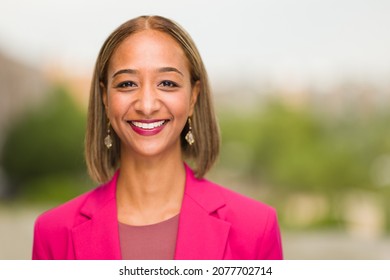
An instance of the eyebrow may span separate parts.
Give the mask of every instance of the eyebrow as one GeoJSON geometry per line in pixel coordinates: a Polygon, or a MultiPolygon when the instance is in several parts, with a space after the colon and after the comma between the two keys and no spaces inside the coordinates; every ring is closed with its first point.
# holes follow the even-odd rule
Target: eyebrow
{"type": "Polygon", "coordinates": [[[113,78],[121,74],[127,73],[128,74],[137,74],[138,72],[137,70],[131,69],[123,69],[119,70],[112,75],[112,79],[113,78]]]}
{"type": "Polygon", "coordinates": [[[172,67],[161,67],[163,68],[159,68],[157,72],[161,73],[168,72],[175,72],[181,75],[182,76],[184,76],[183,73],[176,68],[172,67]]]}
{"type": "MultiPolygon", "coordinates": [[[[181,75],[181,76],[185,76],[184,75],[181,71],[174,67],[162,67],[158,69],[157,70],[158,73],[175,72],[181,75]]],[[[138,70],[132,69],[123,69],[119,70],[112,75],[112,79],[113,78],[121,74],[138,74],[139,72],[138,70]]]]}

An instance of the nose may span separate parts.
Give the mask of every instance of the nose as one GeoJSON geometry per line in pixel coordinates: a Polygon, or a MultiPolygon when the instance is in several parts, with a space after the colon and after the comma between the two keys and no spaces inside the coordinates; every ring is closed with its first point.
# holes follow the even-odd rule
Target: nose
{"type": "Polygon", "coordinates": [[[134,107],[137,112],[145,116],[151,116],[160,109],[161,105],[161,103],[158,97],[156,90],[151,87],[143,87],[138,91],[137,96],[137,98],[134,107]]]}

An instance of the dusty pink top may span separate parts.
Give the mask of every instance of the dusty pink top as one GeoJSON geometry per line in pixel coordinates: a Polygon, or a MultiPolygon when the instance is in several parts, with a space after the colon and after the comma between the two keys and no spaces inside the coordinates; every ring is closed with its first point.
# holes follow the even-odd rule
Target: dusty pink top
{"type": "Polygon", "coordinates": [[[120,244],[122,259],[129,260],[170,260],[174,259],[178,226],[179,214],[173,217],[160,223],[142,226],[135,226],[124,224],[119,222],[119,228],[120,244]]]}

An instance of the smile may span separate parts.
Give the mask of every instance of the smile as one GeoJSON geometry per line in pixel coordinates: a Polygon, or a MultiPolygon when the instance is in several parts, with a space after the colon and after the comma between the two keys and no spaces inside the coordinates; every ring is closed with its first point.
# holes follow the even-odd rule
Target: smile
{"type": "Polygon", "coordinates": [[[159,127],[163,125],[168,121],[165,120],[160,120],[162,121],[150,122],[145,122],[131,121],[130,123],[135,126],[139,128],[149,130],[159,127]]]}
{"type": "Polygon", "coordinates": [[[140,135],[145,136],[152,136],[157,134],[161,132],[169,121],[170,120],[146,120],[142,121],[128,121],[128,122],[133,130],[135,132],[140,135]]]}

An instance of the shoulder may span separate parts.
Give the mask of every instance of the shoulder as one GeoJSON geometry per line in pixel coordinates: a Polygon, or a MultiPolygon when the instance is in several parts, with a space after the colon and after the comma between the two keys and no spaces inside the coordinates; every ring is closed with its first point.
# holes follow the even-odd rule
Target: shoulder
{"type": "Polygon", "coordinates": [[[49,228],[52,230],[58,228],[70,228],[85,221],[88,217],[92,215],[93,211],[100,208],[112,198],[115,194],[116,176],[114,176],[112,180],[78,196],[64,203],[45,212],[38,217],[36,221],[36,225],[49,228]]]}
{"type": "Polygon", "coordinates": [[[226,218],[239,220],[241,223],[246,221],[249,222],[255,220],[259,223],[266,223],[269,218],[275,215],[275,210],[270,206],[264,203],[229,189],[204,178],[199,179],[195,177],[193,171],[186,165],[186,195],[190,197],[209,213],[218,210],[219,215],[222,219],[226,218]]]}
{"type": "Polygon", "coordinates": [[[224,203],[211,215],[229,223],[230,225],[229,242],[230,258],[237,259],[283,259],[280,230],[276,210],[272,207],[262,202],[249,197],[207,180],[199,180],[200,185],[204,192],[204,195],[209,196],[216,200],[220,199],[224,203]]]}
{"type": "Polygon", "coordinates": [[[186,194],[189,196],[205,209],[206,211],[211,212],[220,207],[225,206],[236,212],[253,212],[258,213],[258,211],[265,212],[273,211],[273,208],[261,202],[247,196],[241,194],[211,181],[205,178],[196,178],[191,168],[186,165],[186,194]]]}
{"type": "Polygon", "coordinates": [[[115,191],[117,174],[111,181],[96,188],[90,191],[80,195],[69,201],[45,212],[36,219],[34,227],[33,250],[33,259],[74,259],[74,254],[72,244],[72,230],[90,220],[92,216],[100,210],[106,205],[110,205],[115,197],[115,191]]]}
{"type": "Polygon", "coordinates": [[[276,212],[274,208],[261,201],[255,199],[242,194],[220,185],[204,179],[204,184],[209,191],[214,193],[218,193],[225,203],[225,207],[224,207],[218,212],[222,212],[225,218],[236,219],[243,223],[247,222],[250,223],[255,220],[256,224],[263,223],[267,223],[268,219],[276,217],[276,212]]]}
{"type": "Polygon", "coordinates": [[[87,198],[92,195],[97,189],[90,191],[80,195],[62,204],[48,210],[43,213],[37,218],[36,223],[46,225],[52,228],[59,224],[66,225],[64,224],[69,224],[69,227],[74,222],[74,218],[77,214],[87,198]]]}
{"type": "Polygon", "coordinates": [[[36,220],[34,225],[33,248],[33,252],[32,259],[65,259],[70,258],[67,249],[70,244],[70,234],[71,230],[78,219],[75,217],[80,217],[78,213],[85,201],[94,191],[90,191],[79,196],[61,205],[47,211],[40,215],[36,220]]]}

